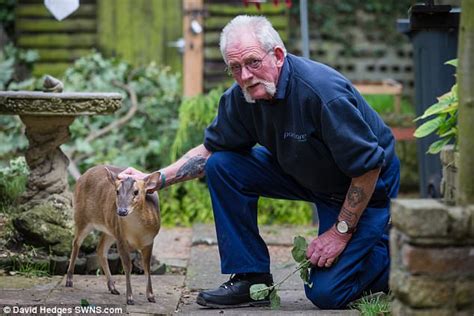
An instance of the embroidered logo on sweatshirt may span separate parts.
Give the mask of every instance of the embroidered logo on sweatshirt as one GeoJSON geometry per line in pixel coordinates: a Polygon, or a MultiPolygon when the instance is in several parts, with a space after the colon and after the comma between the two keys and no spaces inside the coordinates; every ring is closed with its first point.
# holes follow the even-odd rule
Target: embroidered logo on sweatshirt
{"type": "Polygon", "coordinates": [[[307,140],[307,135],[306,133],[302,134],[300,134],[293,132],[284,132],[284,133],[283,137],[285,141],[288,138],[295,140],[299,142],[306,142],[307,140]]]}

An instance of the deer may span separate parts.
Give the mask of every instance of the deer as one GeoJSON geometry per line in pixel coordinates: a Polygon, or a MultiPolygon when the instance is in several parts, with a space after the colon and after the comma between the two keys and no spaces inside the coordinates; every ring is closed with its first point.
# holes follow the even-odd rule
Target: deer
{"type": "Polygon", "coordinates": [[[145,274],[147,278],[146,295],[148,301],[154,303],[155,299],[152,288],[150,272],[151,259],[154,239],[160,230],[160,212],[158,195],[154,191],[160,178],[159,171],[150,174],[142,180],[138,180],[128,177],[120,180],[116,176],[126,168],[100,165],[90,168],[77,181],[73,198],[75,230],[69,266],[67,272],[66,287],[72,287],[75,263],[81,245],[85,237],[94,229],[101,231],[101,235],[97,247],[97,253],[101,268],[106,277],[108,290],[113,294],[119,295],[111,275],[107,259],[108,250],[115,241],[126,277],[126,301],[129,306],[134,304],[130,278],[132,265],[129,252],[135,249],[140,251],[145,274]]]}

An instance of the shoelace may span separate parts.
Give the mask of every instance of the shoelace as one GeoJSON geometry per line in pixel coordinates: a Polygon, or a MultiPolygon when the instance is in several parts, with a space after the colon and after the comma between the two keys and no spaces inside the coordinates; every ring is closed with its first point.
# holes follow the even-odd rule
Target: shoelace
{"type": "Polygon", "coordinates": [[[234,281],[238,281],[239,279],[238,275],[234,274],[232,274],[229,279],[229,280],[222,284],[221,287],[225,288],[226,290],[229,286],[233,286],[234,285],[234,281]]]}

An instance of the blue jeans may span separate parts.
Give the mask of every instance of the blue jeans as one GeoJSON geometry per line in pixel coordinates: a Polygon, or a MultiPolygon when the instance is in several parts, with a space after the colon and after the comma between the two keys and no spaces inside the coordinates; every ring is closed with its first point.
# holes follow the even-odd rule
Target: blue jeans
{"type": "MultiPolygon", "coordinates": [[[[293,179],[283,172],[270,153],[263,147],[256,147],[248,153],[224,152],[214,152],[206,163],[206,174],[213,207],[220,256],[222,273],[229,274],[252,272],[270,272],[270,259],[267,247],[259,232],[257,222],[257,204],[259,196],[285,199],[310,201],[317,205],[320,224],[319,234],[323,233],[335,223],[341,207],[340,202],[336,203],[326,196],[313,192],[301,186],[293,179]]],[[[360,297],[363,292],[388,291],[389,260],[388,237],[389,203],[381,207],[367,207],[360,218],[357,230],[336,263],[330,268],[312,268],[310,276],[313,287],[305,286],[306,295],[318,308],[329,309],[344,308],[348,303],[360,297]]],[[[385,181],[379,180],[378,185],[384,185],[390,198],[396,197],[399,185],[399,162],[396,157],[384,174],[385,181]]]]}

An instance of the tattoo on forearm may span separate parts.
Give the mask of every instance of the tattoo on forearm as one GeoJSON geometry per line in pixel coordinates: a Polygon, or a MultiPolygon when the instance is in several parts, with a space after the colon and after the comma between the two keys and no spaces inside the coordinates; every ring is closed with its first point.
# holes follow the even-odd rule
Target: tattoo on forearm
{"type": "Polygon", "coordinates": [[[176,180],[179,180],[185,178],[192,177],[190,178],[196,177],[203,173],[206,162],[206,158],[200,155],[191,158],[180,167],[176,175],[176,180]]]}
{"type": "Polygon", "coordinates": [[[347,200],[350,207],[354,208],[358,206],[358,204],[359,204],[364,202],[366,198],[366,194],[363,189],[364,188],[359,187],[351,186],[348,191],[347,196],[347,200]]]}
{"type": "Polygon", "coordinates": [[[357,221],[358,217],[357,214],[349,210],[343,206],[339,217],[342,219],[343,219],[351,225],[354,225],[357,221]]]}

